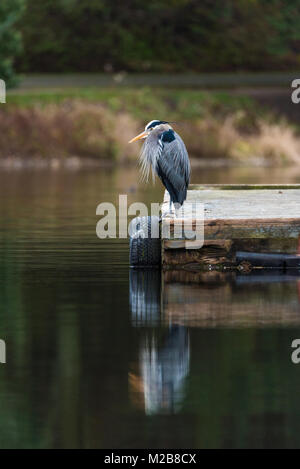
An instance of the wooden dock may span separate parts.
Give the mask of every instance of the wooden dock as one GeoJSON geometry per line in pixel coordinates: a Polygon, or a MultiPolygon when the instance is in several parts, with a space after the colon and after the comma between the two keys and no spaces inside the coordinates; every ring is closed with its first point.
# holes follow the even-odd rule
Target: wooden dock
{"type": "Polygon", "coordinates": [[[189,190],[187,200],[174,219],[164,218],[169,206],[169,195],[166,191],[162,207],[162,262],[165,269],[172,268],[190,270],[219,268],[223,269],[230,268],[249,269],[268,266],[279,267],[300,267],[299,247],[300,231],[300,185],[192,185],[189,190]],[[200,242],[199,247],[190,242],[191,230],[204,229],[204,244],[200,242]],[[202,204],[203,221],[197,220],[194,215],[197,204],[202,204]],[[183,223],[189,227],[179,238],[178,233],[182,232],[183,223]]]}

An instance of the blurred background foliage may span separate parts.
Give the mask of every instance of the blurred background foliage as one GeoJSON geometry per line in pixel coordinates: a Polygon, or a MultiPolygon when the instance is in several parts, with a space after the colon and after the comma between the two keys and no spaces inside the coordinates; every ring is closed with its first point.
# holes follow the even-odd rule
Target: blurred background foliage
{"type": "Polygon", "coordinates": [[[6,80],[8,85],[13,85],[16,81],[13,67],[15,58],[21,52],[21,36],[20,31],[16,27],[16,23],[24,12],[25,0],[1,0],[0,5],[0,78],[6,80]]]}
{"type": "MultiPolygon", "coordinates": [[[[245,162],[252,158],[274,163],[300,163],[300,135],[299,114],[291,104],[290,95],[273,95],[267,103],[267,112],[263,109],[265,92],[248,91],[242,96],[233,92],[217,93],[224,88],[223,72],[231,72],[231,76],[248,76],[247,86],[254,89],[251,72],[262,72],[258,76],[267,76],[267,86],[275,87],[274,72],[294,72],[300,66],[300,33],[299,22],[300,0],[153,0],[149,2],[137,0],[0,0],[0,78],[5,79],[9,87],[15,85],[17,76],[28,75],[35,85],[28,89],[23,79],[19,90],[10,93],[10,106],[0,110],[0,156],[75,156],[127,161],[134,157],[127,147],[128,138],[154,116],[186,123],[180,130],[189,143],[189,150],[198,158],[211,156],[245,162]],[[186,85],[177,90],[171,79],[178,73],[185,77],[204,72],[215,72],[218,77],[217,85],[209,83],[210,91],[204,90],[207,85],[186,85]],[[105,87],[99,83],[89,86],[87,77],[93,73],[112,82],[105,87]],[[123,80],[128,76],[136,79],[135,72],[141,74],[139,84],[124,85],[123,80]],[[159,76],[164,73],[165,81],[156,87],[153,78],[155,73],[159,76]],[[63,73],[71,77],[68,86],[63,79],[63,73]],[[74,81],[75,75],[82,78],[82,82],[74,81]],[[123,135],[118,131],[122,121],[123,135]],[[196,86],[203,89],[197,94],[196,86]]],[[[284,86],[288,94],[290,83],[287,79],[284,86]]]]}
{"type": "MultiPolygon", "coordinates": [[[[188,70],[197,72],[212,71],[264,71],[296,69],[300,63],[300,33],[299,22],[300,0],[152,0],[148,2],[140,0],[27,0],[27,8],[19,24],[24,40],[24,51],[18,62],[18,69],[23,72],[87,72],[118,71],[122,70],[136,72],[184,72],[188,70]]],[[[15,9],[20,10],[23,0],[1,0],[1,3],[15,5],[15,9]]]]}

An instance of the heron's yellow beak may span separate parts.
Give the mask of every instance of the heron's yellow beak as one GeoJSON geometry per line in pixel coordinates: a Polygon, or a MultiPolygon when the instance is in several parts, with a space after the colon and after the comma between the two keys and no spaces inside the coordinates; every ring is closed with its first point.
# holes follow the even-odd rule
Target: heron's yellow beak
{"type": "Polygon", "coordinates": [[[147,131],[143,131],[143,132],[135,137],[128,142],[131,143],[132,143],[139,140],[147,137],[149,132],[147,131]]]}

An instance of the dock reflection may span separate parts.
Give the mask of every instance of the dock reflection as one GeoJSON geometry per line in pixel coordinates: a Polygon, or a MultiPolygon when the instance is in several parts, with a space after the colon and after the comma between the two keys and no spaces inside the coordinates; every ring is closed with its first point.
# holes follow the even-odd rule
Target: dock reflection
{"type": "Polygon", "coordinates": [[[249,274],[209,272],[201,273],[178,271],[169,271],[164,273],[164,296],[163,300],[164,310],[164,321],[172,321],[185,326],[202,328],[233,327],[251,327],[300,326],[300,298],[299,294],[300,274],[297,270],[290,270],[285,273],[274,270],[257,270],[249,274]]]}
{"type": "Polygon", "coordinates": [[[209,330],[219,328],[254,328],[300,326],[300,273],[296,271],[283,272],[277,271],[256,271],[246,275],[235,273],[169,271],[161,273],[157,270],[132,270],[130,274],[130,301],[133,327],[139,327],[139,345],[138,360],[129,375],[131,398],[147,415],[162,414],[173,414],[180,411],[186,394],[186,382],[190,372],[190,331],[194,328],[209,330]]]}

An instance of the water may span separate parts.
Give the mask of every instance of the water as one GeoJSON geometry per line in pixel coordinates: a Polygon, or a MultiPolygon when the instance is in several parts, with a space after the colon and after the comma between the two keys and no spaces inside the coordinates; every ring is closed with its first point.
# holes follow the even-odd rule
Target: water
{"type": "MultiPolygon", "coordinates": [[[[205,278],[164,278],[164,290],[159,272],[137,273],[129,270],[127,240],[99,240],[96,236],[96,207],[102,201],[117,203],[119,193],[128,193],[129,201],[161,202],[163,192],[160,186],[137,186],[137,171],[121,169],[73,172],[20,171],[0,173],[0,338],[7,342],[7,365],[0,365],[0,448],[146,448],[299,447],[300,421],[300,367],[291,363],[291,340],[300,337],[300,281],[297,275],[257,277],[232,276],[218,277],[213,273],[205,278]]],[[[239,169],[202,171],[193,175],[194,182],[251,183],[300,183],[300,172],[293,169],[239,169]]]]}

